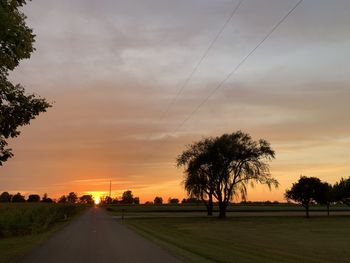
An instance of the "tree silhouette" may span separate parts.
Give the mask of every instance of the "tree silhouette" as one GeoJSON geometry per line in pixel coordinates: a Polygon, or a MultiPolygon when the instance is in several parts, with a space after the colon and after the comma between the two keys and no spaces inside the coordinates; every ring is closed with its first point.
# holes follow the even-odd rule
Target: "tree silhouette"
{"type": "Polygon", "coordinates": [[[329,217],[330,213],[330,206],[332,203],[337,201],[334,187],[328,183],[326,182],[321,182],[321,184],[317,190],[316,192],[317,194],[315,197],[316,202],[321,205],[326,205],[327,209],[327,214],[329,217]]]}
{"type": "Polygon", "coordinates": [[[1,1],[0,24],[0,166],[11,157],[13,156],[11,149],[7,148],[8,144],[7,139],[16,137],[20,134],[19,127],[24,125],[28,125],[30,121],[42,112],[45,112],[51,105],[41,98],[34,95],[26,95],[23,87],[18,84],[14,85],[8,79],[8,72],[14,70],[18,65],[21,60],[29,58],[33,50],[34,36],[32,29],[28,28],[25,22],[26,16],[18,10],[19,8],[26,4],[26,0],[14,0],[12,1],[1,1]]]}
{"type": "Polygon", "coordinates": [[[204,200],[205,195],[209,196],[209,202],[211,193],[218,201],[219,205],[219,217],[222,218],[226,217],[226,210],[229,203],[233,196],[240,194],[244,200],[247,195],[247,185],[255,183],[266,184],[269,188],[278,186],[278,181],[271,176],[268,162],[274,158],[275,153],[271,148],[269,143],[265,140],[254,141],[251,136],[240,131],[229,134],[225,134],[219,137],[211,138],[207,138],[188,147],[187,151],[183,152],[177,159],[177,165],[186,165],[184,185],[187,191],[194,196],[199,197],[204,200]]]}
{"type": "Polygon", "coordinates": [[[334,195],[336,200],[341,202],[350,206],[350,177],[347,179],[342,178],[339,182],[335,183],[333,187],[334,195]]]}
{"type": "Polygon", "coordinates": [[[122,198],[121,202],[125,204],[132,204],[134,202],[134,198],[132,192],[133,191],[128,190],[124,192],[123,191],[122,198]]]}
{"type": "Polygon", "coordinates": [[[24,196],[19,193],[18,193],[14,195],[13,196],[11,200],[13,203],[25,202],[25,200],[24,196]]]}
{"type": "Polygon", "coordinates": [[[169,197],[168,202],[170,204],[179,204],[179,199],[177,198],[173,198],[169,197]]]}
{"type": "Polygon", "coordinates": [[[77,194],[73,192],[70,192],[67,196],[67,200],[68,202],[73,204],[77,202],[78,198],[77,194]]]}
{"type": "Polygon", "coordinates": [[[297,183],[293,184],[291,189],[286,191],[285,196],[286,200],[292,200],[301,204],[305,209],[307,219],[309,216],[309,208],[312,203],[322,200],[323,196],[322,198],[323,193],[322,192],[324,188],[323,184],[320,179],[315,177],[311,177],[301,176],[297,183]]]}
{"type": "Polygon", "coordinates": [[[32,194],[28,196],[27,202],[40,202],[40,196],[36,194],[32,194]]]}
{"type": "Polygon", "coordinates": [[[162,197],[158,197],[158,196],[154,198],[154,203],[155,205],[159,205],[163,204],[163,198],[162,197]]]}
{"type": "Polygon", "coordinates": [[[92,195],[84,195],[79,198],[80,202],[80,203],[85,204],[92,204],[94,203],[94,199],[93,199],[92,195]]]}
{"type": "Polygon", "coordinates": [[[66,203],[67,201],[67,197],[64,195],[63,195],[58,199],[58,203],[66,203]]]}
{"type": "Polygon", "coordinates": [[[7,202],[11,202],[12,196],[13,195],[11,195],[7,192],[3,192],[0,196],[0,202],[5,203],[3,202],[9,203],[7,202]]]}

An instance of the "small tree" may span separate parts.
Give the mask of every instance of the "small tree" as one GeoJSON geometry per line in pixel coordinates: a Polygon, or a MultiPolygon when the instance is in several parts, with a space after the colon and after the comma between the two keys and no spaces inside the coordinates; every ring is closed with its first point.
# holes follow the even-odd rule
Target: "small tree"
{"type": "Polygon", "coordinates": [[[327,208],[327,214],[329,217],[330,213],[330,205],[334,202],[336,202],[336,199],[334,190],[333,186],[326,182],[321,182],[321,184],[317,190],[316,192],[317,194],[315,198],[316,202],[321,205],[325,205],[327,208]]]}
{"type": "Polygon", "coordinates": [[[163,198],[158,196],[154,198],[154,203],[155,205],[159,205],[163,204],[163,198]]]}
{"type": "Polygon", "coordinates": [[[36,194],[32,194],[28,196],[27,202],[40,202],[40,196],[36,194]]]}
{"type": "Polygon", "coordinates": [[[140,204],[140,198],[138,197],[134,197],[133,202],[133,203],[137,205],[140,204]]]}
{"type": "Polygon", "coordinates": [[[53,200],[50,198],[49,198],[47,193],[45,193],[42,198],[42,201],[40,202],[49,203],[53,203],[53,200]]]}
{"type": "Polygon", "coordinates": [[[14,203],[23,202],[25,202],[25,199],[23,195],[22,195],[18,192],[17,194],[13,195],[12,200],[10,200],[14,203]]]}
{"type": "Polygon", "coordinates": [[[346,179],[343,178],[333,186],[334,192],[334,194],[336,201],[339,201],[350,206],[350,178],[346,179]]]}
{"type": "Polygon", "coordinates": [[[75,204],[77,202],[78,198],[77,194],[74,192],[70,192],[67,197],[67,201],[70,203],[75,204]]]}
{"type": "Polygon", "coordinates": [[[0,202],[3,203],[7,203],[11,202],[12,196],[13,195],[11,195],[7,192],[3,192],[0,196],[0,202]]]}
{"type": "Polygon", "coordinates": [[[320,199],[321,193],[323,186],[323,185],[319,178],[313,177],[311,177],[301,176],[298,182],[293,184],[291,189],[286,191],[285,196],[286,200],[292,200],[296,202],[301,204],[305,209],[307,219],[309,216],[309,206],[313,203],[320,199]]]}
{"type": "Polygon", "coordinates": [[[122,196],[122,203],[127,204],[132,204],[134,202],[134,198],[132,192],[133,191],[128,190],[124,192],[122,196]]]}
{"type": "Polygon", "coordinates": [[[169,196],[168,203],[171,204],[179,204],[179,199],[177,198],[170,198],[169,196]]]}
{"type": "Polygon", "coordinates": [[[67,203],[67,197],[64,195],[63,195],[58,199],[58,203],[67,203]]]}
{"type": "Polygon", "coordinates": [[[79,198],[80,202],[80,203],[84,204],[88,204],[90,205],[94,203],[94,199],[93,199],[92,195],[84,195],[79,198]]]}

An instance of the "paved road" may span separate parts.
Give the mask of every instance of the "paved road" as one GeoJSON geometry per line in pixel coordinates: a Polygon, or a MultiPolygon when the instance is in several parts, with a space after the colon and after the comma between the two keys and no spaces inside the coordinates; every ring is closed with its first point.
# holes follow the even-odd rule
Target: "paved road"
{"type": "Polygon", "coordinates": [[[182,262],[166,252],[166,251],[127,228],[107,214],[102,208],[91,208],[82,215],[82,216],[54,235],[46,242],[37,248],[24,258],[20,263],[101,263],[128,262],[132,263],[137,262],[146,262],[155,263],[159,262],[166,263],[177,263],[182,262]]]}

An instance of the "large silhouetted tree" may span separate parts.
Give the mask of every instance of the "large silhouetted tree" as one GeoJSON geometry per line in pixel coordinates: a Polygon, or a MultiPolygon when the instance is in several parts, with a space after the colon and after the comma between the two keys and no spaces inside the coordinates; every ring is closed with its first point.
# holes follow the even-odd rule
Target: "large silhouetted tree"
{"type": "Polygon", "coordinates": [[[29,124],[31,120],[51,106],[43,99],[34,95],[27,95],[23,87],[19,84],[15,85],[8,80],[8,73],[16,68],[21,60],[29,58],[31,54],[34,50],[33,45],[35,36],[30,28],[25,24],[26,16],[18,9],[27,3],[25,0],[0,0],[0,166],[11,157],[14,155],[8,146],[8,139],[16,137],[20,134],[19,127],[29,124]]]}
{"type": "Polygon", "coordinates": [[[217,199],[219,206],[219,217],[222,218],[226,217],[226,210],[229,203],[234,195],[240,195],[244,200],[246,197],[248,184],[260,183],[270,186],[278,187],[278,181],[271,176],[268,162],[274,158],[275,153],[271,148],[269,143],[265,140],[254,141],[249,134],[238,131],[231,134],[225,134],[219,137],[205,139],[188,147],[187,151],[178,157],[177,162],[178,165],[185,165],[185,178],[184,182],[186,190],[191,194],[201,197],[210,194],[217,199]]]}
{"type": "Polygon", "coordinates": [[[306,213],[306,217],[309,217],[309,210],[310,204],[317,202],[320,198],[321,197],[322,199],[323,191],[324,189],[323,184],[320,179],[315,177],[311,177],[301,176],[297,183],[293,184],[291,189],[286,191],[285,196],[286,200],[292,200],[296,202],[301,204],[305,209],[306,213]]]}

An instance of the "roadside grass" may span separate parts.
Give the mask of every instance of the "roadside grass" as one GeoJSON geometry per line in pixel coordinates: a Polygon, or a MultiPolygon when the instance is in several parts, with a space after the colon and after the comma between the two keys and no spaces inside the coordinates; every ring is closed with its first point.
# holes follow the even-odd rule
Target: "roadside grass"
{"type": "Polygon", "coordinates": [[[123,221],[126,225],[171,251],[178,253],[190,262],[199,262],[191,254],[206,260],[214,262],[235,262],[239,263],[254,262],[350,262],[350,217],[341,216],[304,218],[292,216],[286,217],[257,217],[238,217],[221,220],[216,218],[198,217],[166,218],[128,218],[123,221]],[[173,247],[179,248],[176,252],[173,247]]]}
{"type": "MultiPolygon", "coordinates": [[[[168,212],[172,213],[173,212],[201,212],[205,213],[207,208],[202,204],[178,204],[148,205],[128,205],[119,204],[115,205],[105,205],[106,209],[112,212],[121,212],[123,211],[127,213],[131,212],[134,213],[153,213],[157,212],[161,213],[168,212]]],[[[279,204],[232,204],[227,207],[227,212],[290,212],[296,211],[297,212],[304,211],[304,208],[302,206],[294,204],[281,203],[279,204]]],[[[338,205],[334,206],[331,206],[330,211],[350,211],[350,207],[345,205],[338,205]]],[[[310,207],[310,211],[324,212],[328,211],[327,210],[326,206],[312,205],[310,207]]],[[[218,206],[214,204],[213,211],[218,213],[218,206]]]]}
{"type": "Polygon", "coordinates": [[[49,238],[54,233],[69,223],[71,219],[78,215],[84,210],[82,206],[70,205],[40,203],[36,204],[22,203],[24,204],[0,204],[0,263],[10,263],[15,262],[32,249],[49,238]]]}

